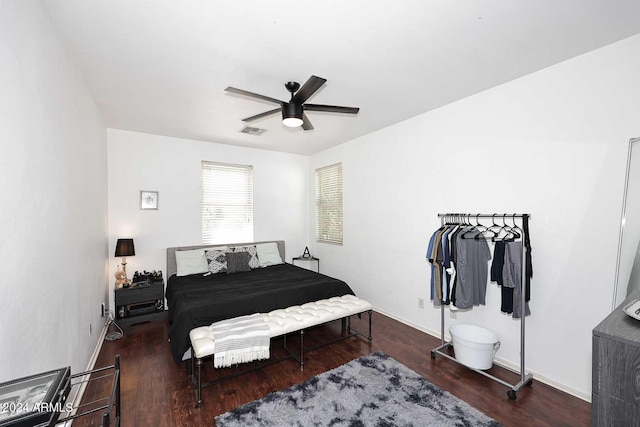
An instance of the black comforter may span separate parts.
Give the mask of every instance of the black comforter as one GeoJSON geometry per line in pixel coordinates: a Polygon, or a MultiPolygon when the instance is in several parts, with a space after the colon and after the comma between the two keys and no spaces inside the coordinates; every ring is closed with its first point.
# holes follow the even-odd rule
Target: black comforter
{"type": "Polygon", "coordinates": [[[176,363],[180,363],[183,355],[190,346],[189,333],[191,329],[218,321],[243,315],[264,312],[328,298],[354,293],[346,283],[337,279],[288,264],[281,264],[249,271],[230,274],[217,274],[206,276],[200,274],[180,277],[173,275],[168,281],[166,293],[171,324],[169,331],[172,353],[176,363]]]}

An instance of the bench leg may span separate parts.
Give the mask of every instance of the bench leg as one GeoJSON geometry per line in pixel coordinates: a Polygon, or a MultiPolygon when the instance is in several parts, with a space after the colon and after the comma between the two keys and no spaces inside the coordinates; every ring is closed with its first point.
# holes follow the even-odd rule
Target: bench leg
{"type": "Polygon", "coordinates": [[[202,370],[202,359],[198,358],[197,358],[195,362],[197,369],[197,378],[196,399],[196,403],[195,407],[200,408],[202,403],[201,394],[201,388],[202,384],[201,380],[202,370]]]}
{"type": "Polygon", "coordinates": [[[302,372],[304,369],[304,329],[300,330],[300,368],[302,372]]]}
{"type": "Polygon", "coordinates": [[[194,356],[192,348],[191,350],[191,356],[186,368],[187,370],[188,377],[191,383],[193,380],[195,371],[194,366],[194,356]]]}
{"type": "Polygon", "coordinates": [[[368,337],[367,337],[369,341],[372,341],[372,310],[370,310],[368,311],[369,317],[369,333],[368,337]]]}

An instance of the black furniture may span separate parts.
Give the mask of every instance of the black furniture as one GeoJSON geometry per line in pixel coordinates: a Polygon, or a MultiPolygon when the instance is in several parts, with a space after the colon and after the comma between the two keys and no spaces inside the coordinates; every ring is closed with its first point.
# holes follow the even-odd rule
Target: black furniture
{"type": "Polygon", "coordinates": [[[623,308],[634,300],[640,297],[640,291],[636,291],[597,326],[593,329],[592,378],[592,426],[635,426],[640,425],[640,321],[632,318],[623,312],[623,308]]]}
{"type": "Polygon", "coordinates": [[[121,415],[120,386],[120,357],[116,354],[114,365],[70,375],[70,367],[63,368],[15,380],[0,384],[0,427],[48,427],[64,423],[80,417],[101,413],[101,427],[119,426],[121,415]],[[77,387],[76,392],[83,384],[87,385],[94,381],[102,381],[106,378],[111,380],[111,386],[107,395],[90,402],[75,406],[67,400],[71,390],[77,387]]]}
{"type": "Polygon", "coordinates": [[[295,265],[295,261],[316,261],[317,265],[317,269],[316,272],[319,273],[319,262],[321,261],[319,260],[320,259],[313,256],[304,257],[306,256],[300,256],[292,258],[292,265],[295,265]]]}
{"type": "Polygon", "coordinates": [[[75,412],[65,411],[69,414],[63,418],[59,418],[57,422],[62,423],[93,414],[102,412],[100,426],[104,427],[108,427],[112,426],[119,427],[121,418],[120,379],[120,356],[116,354],[114,364],[104,367],[71,375],[68,380],[66,389],[67,395],[74,386],[79,388],[86,383],[89,390],[88,384],[94,381],[101,381],[106,378],[111,380],[111,386],[109,394],[87,403],[73,407],[71,407],[75,412]]]}
{"type": "Polygon", "coordinates": [[[115,311],[116,319],[120,325],[130,325],[136,323],[153,320],[157,320],[162,318],[164,309],[164,280],[157,280],[135,284],[127,288],[115,289],[115,311]]]}
{"type": "Polygon", "coordinates": [[[69,391],[70,366],[22,378],[0,384],[0,426],[23,427],[41,425],[45,426],[54,425],[57,421],[61,412],[65,406],[65,401],[69,391]]]}

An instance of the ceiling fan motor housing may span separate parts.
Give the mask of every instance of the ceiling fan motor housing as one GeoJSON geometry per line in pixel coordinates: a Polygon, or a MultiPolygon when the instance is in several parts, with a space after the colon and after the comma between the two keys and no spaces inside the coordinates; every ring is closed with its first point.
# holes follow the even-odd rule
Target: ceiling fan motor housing
{"type": "Polygon", "coordinates": [[[303,106],[292,103],[286,103],[282,105],[282,115],[283,119],[296,117],[295,118],[302,119],[303,113],[303,106]]]}

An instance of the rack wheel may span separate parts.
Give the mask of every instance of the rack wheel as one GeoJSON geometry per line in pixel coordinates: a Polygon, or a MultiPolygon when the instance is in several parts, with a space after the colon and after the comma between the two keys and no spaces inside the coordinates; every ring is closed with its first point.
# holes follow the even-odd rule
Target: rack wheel
{"type": "Polygon", "coordinates": [[[436,358],[436,354],[435,351],[431,351],[430,354],[431,355],[431,359],[435,359],[436,358]]]}
{"type": "Polygon", "coordinates": [[[530,380],[525,383],[526,386],[527,384],[530,388],[532,383],[533,385],[533,378],[530,379],[530,380]]]}
{"type": "Polygon", "coordinates": [[[516,400],[517,396],[516,397],[516,392],[513,390],[508,390],[507,393],[509,399],[512,400],[516,400]]]}

